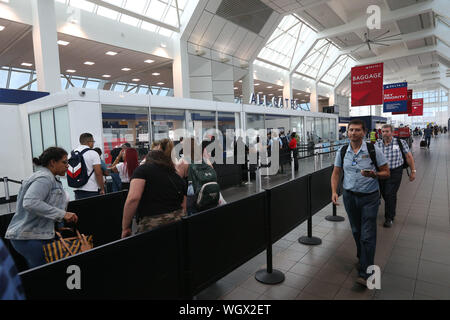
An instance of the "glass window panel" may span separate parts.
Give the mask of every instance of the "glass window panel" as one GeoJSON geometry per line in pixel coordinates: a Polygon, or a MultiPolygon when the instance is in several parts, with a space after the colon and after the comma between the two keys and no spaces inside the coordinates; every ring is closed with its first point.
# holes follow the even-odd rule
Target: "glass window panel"
{"type": "Polygon", "coordinates": [[[117,83],[114,87],[113,91],[122,92],[123,92],[126,86],[125,84],[121,84],[117,83]]]}
{"type": "Polygon", "coordinates": [[[315,129],[314,118],[310,117],[306,117],[306,123],[305,121],[306,127],[306,137],[308,142],[313,140],[313,136],[315,133],[315,129]]]}
{"type": "Polygon", "coordinates": [[[330,123],[330,141],[336,141],[336,130],[337,132],[336,120],[334,119],[329,119],[330,123]]]}
{"type": "Polygon", "coordinates": [[[235,130],[236,128],[236,121],[235,114],[231,112],[219,112],[218,115],[218,128],[221,132],[223,136],[226,136],[226,130],[228,129],[235,130]]]}
{"type": "Polygon", "coordinates": [[[27,73],[15,71],[13,71],[12,70],[11,75],[9,86],[10,89],[17,89],[19,88],[30,81],[30,74],[29,72],[27,73]]]}
{"type": "MultiPolygon", "coordinates": [[[[265,128],[264,123],[265,125],[264,119],[264,115],[260,114],[246,114],[246,126],[247,130],[251,129],[256,130],[264,129],[265,128]]],[[[250,141],[247,142],[250,144],[254,144],[256,141],[256,136],[252,137],[249,137],[250,141]]]]}
{"type": "Polygon", "coordinates": [[[147,2],[147,0],[127,0],[124,8],[131,11],[138,13],[143,13],[144,10],[147,2]]]}
{"type": "Polygon", "coordinates": [[[43,150],[42,137],[41,126],[40,117],[40,113],[29,114],[29,119],[30,133],[32,148],[32,157],[38,157],[42,154],[43,150]]]}
{"type": "MultiPolygon", "coordinates": [[[[85,80],[84,79],[76,78],[71,78],[70,81],[73,85],[73,86],[78,88],[82,88],[85,80]]],[[[69,86],[70,88],[70,83],[69,86]]]]}
{"type": "Polygon", "coordinates": [[[198,141],[205,140],[210,140],[210,137],[206,137],[206,133],[208,129],[216,129],[216,111],[200,111],[192,110],[188,112],[188,129],[193,128],[194,132],[194,136],[198,141]]]}
{"type": "Polygon", "coordinates": [[[296,132],[300,138],[300,142],[298,143],[302,143],[302,144],[306,142],[306,140],[303,134],[303,125],[304,117],[292,117],[291,120],[291,133],[294,132],[296,132]]]}
{"type": "Polygon", "coordinates": [[[98,89],[99,83],[99,81],[96,81],[88,80],[85,85],[85,88],[90,89],[98,89]]]}
{"type": "Polygon", "coordinates": [[[6,88],[8,74],[9,72],[8,70],[0,69],[0,88],[6,88]]]}
{"type": "Polygon", "coordinates": [[[62,90],[65,90],[68,83],[67,79],[65,77],[61,77],[61,86],[62,90]]]}
{"type": "Polygon", "coordinates": [[[167,96],[169,89],[165,88],[161,88],[161,89],[158,94],[160,96],[167,96]]]}
{"type": "Polygon", "coordinates": [[[151,111],[152,140],[153,141],[160,140],[166,138],[170,138],[175,141],[179,141],[181,136],[180,133],[181,130],[176,129],[186,129],[185,122],[185,111],[176,109],[168,109],[152,108],[151,111]]]}
{"type": "Polygon", "coordinates": [[[151,0],[151,2],[147,10],[146,14],[147,16],[157,20],[161,20],[165,11],[167,5],[161,1],[157,0],[151,0]]]}
{"type": "Polygon", "coordinates": [[[323,137],[324,141],[329,141],[330,137],[330,128],[329,119],[327,118],[322,118],[322,125],[323,137]]]}
{"type": "Polygon", "coordinates": [[[116,147],[126,142],[130,143],[132,147],[136,148],[138,151],[140,161],[147,154],[149,147],[148,109],[148,107],[114,106],[110,105],[102,105],[102,113],[104,145],[104,157],[107,164],[111,163],[111,150],[116,147]]]}
{"type": "Polygon", "coordinates": [[[44,150],[48,148],[56,145],[55,129],[54,125],[53,110],[42,111],[41,114],[42,133],[43,139],[43,146],[44,150]]]}
{"type": "Polygon", "coordinates": [[[136,19],[136,18],[126,15],[122,14],[121,19],[120,17],[120,22],[128,24],[136,27],[138,24],[140,20],[136,19]]]}
{"type": "Polygon", "coordinates": [[[174,7],[170,7],[163,21],[166,23],[171,25],[178,26],[178,21],[177,12],[175,8],[174,7]]]}
{"type": "Polygon", "coordinates": [[[315,129],[313,132],[313,139],[315,143],[317,143],[322,142],[323,138],[323,136],[322,123],[321,118],[314,118],[315,122],[315,129]]]}
{"type": "Polygon", "coordinates": [[[55,120],[56,142],[57,146],[63,148],[68,152],[72,149],[71,147],[70,132],[69,128],[70,128],[69,120],[68,107],[64,106],[65,107],[59,107],[54,109],[54,114],[55,120]]]}
{"type": "MultiPolygon", "coordinates": [[[[30,90],[32,91],[36,91],[38,90],[37,85],[37,80],[35,81],[31,84],[30,90]]],[[[64,89],[63,87],[62,89],[64,89]]]]}
{"type": "Polygon", "coordinates": [[[157,28],[157,26],[153,24],[149,23],[145,21],[143,21],[141,27],[141,28],[152,32],[156,32],[157,28]]]}

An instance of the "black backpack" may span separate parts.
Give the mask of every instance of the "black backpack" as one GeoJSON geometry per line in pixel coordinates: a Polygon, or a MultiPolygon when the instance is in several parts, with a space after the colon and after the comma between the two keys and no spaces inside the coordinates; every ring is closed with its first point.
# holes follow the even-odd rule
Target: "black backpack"
{"type": "MultiPolygon", "coordinates": [[[[379,169],[376,159],[376,154],[375,147],[373,144],[369,143],[366,142],[367,147],[372,164],[374,164],[377,172],[379,169]]],[[[344,171],[343,166],[343,161],[346,153],[348,149],[348,144],[342,147],[340,152],[342,165],[342,171],[344,171]]]]}
{"type": "Polygon", "coordinates": [[[220,187],[217,181],[217,176],[215,170],[207,164],[203,162],[202,164],[190,164],[188,171],[188,181],[192,181],[193,186],[195,194],[195,203],[196,209],[200,211],[215,207],[219,204],[220,192],[220,187]]]}
{"type": "Polygon", "coordinates": [[[88,182],[94,171],[94,168],[88,176],[87,167],[83,155],[86,152],[94,149],[86,148],[80,152],[75,150],[71,151],[71,156],[68,161],[67,178],[68,185],[73,188],[79,188],[83,186],[88,182]]]}

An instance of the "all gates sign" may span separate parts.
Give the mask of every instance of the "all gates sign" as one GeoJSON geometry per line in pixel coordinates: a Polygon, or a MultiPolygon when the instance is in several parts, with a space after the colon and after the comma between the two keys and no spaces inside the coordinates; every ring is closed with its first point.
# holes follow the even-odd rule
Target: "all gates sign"
{"type": "Polygon", "coordinates": [[[401,83],[396,83],[392,84],[384,85],[384,95],[383,112],[407,112],[407,85],[406,81],[401,83]]]}
{"type": "Polygon", "coordinates": [[[378,63],[369,65],[354,67],[351,70],[351,106],[362,106],[382,104],[383,102],[383,63],[378,63]]]}

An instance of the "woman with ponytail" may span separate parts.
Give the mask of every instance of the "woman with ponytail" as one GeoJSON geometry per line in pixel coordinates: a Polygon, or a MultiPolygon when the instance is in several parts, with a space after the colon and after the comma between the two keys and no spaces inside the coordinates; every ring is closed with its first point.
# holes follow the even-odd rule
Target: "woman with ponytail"
{"type": "Polygon", "coordinates": [[[67,195],[63,188],[61,183],[56,176],[65,176],[68,166],[67,153],[64,149],[56,147],[50,147],[43,152],[39,157],[33,159],[34,164],[38,166],[38,170],[27,179],[23,181],[17,198],[16,211],[8,227],[5,238],[10,239],[14,249],[26,259],[29,269],[44,264],[45,264],[44,255],[42,246],[54,240],[55,236],[55,222],[60,222],[77,223],[78,217],[73,213],[65,211],[69,200],[67,195]]]}

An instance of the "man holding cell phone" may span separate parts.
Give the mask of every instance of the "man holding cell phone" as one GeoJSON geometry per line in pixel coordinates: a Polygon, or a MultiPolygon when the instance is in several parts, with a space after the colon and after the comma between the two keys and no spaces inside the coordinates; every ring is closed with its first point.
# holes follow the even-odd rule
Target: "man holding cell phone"
{"type": "Polygon", "coordinates": [[[337,152],[333,171],[331,179],[332,195],[332,202],[338,206],[338,189],[341,173],[344,173],[343,184],[343,200],[357,248],[357,256],[359,259],[359,266],[357,283],[366,286],[366,280],[370,276],[367,272],[367,268],[374,264],[376,241],[376,232],[378,210],[380,203],[379,184],[377,179],[385,179],[389,178],[390,174],[388,163],[383,153],[379,148],[372,144],[364,142],[364,137],[367,131],[364,122],[358,118],[350,121],[348,128],[348,136],[350,140],[349,144],[344,146],[337,152]]]}

